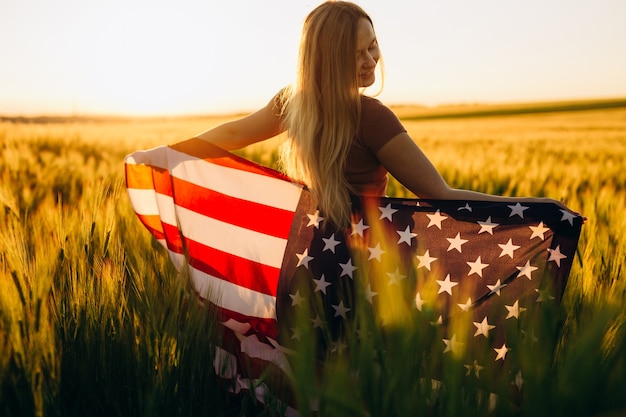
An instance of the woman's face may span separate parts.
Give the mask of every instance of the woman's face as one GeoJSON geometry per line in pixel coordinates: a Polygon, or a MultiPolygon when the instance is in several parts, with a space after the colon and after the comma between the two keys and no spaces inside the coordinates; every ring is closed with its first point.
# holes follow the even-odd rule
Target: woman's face
{"type": "Polygon", "coordinates": [[[375,82],[375,68],[380,57],[380,52],[373,27],[368,19],[362,18],[359,22],[357,30],[357,41],[356,64],[356,68],[358,79],[359,87],[369,87],[375,82]]]}

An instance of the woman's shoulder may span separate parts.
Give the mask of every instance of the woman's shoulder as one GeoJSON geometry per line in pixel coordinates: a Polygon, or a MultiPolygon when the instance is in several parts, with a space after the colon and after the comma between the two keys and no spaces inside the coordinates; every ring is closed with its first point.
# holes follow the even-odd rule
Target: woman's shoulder
{"type": "Polygon", "coordinates": [[[360,126],[360,136],[364,143],[367,143],[369,148],[375,153],[387,142],[401,132],[407,132],[399,119],[393,111],[379,100],[375,98],[362,95],[361,103],[362,103],[360,126]]]}
{"type": "Polygon", "coordinates": [[[373,109],[388,108],[382,102],[374,97],[363,95],[361,95],[361,104],[362,108],[373,109]]]}
{"type": "Polygon", "coordinates": [[[362,117],[366,120],[377,120],[382,119],[386,121],[393,120],[398,123],[400,123],[396,115],[390,108],[374,97],[362,95],[361,98],[361,109],[362,117]]]}

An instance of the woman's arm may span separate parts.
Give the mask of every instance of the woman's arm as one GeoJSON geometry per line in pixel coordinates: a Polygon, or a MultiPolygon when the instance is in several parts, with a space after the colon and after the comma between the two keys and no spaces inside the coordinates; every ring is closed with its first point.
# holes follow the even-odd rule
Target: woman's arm
{"type": "Polygon", "coordinates": [[[224,123],[197,135],[195,137],[206,141],[229,151],[239,149],[251,144],[265,140],[280,134],[283,130],[279,114],[280,110],[276,106],[274,97],[268,104],[259,110],[245,117],[232,121],[224,123]]]}
{"type": "Polygon", "coordinates": [[[377,153],[377,157],[386,169],[404,186],[419,197],[427,199],[456,200],[474,200],[516,202],[553,202],[564,208],[563,203],[547,198],[506,197],[487,194],[469,190],[450,188],[430,161],[407,133],[400,133],[384,145],[377,153]]]}

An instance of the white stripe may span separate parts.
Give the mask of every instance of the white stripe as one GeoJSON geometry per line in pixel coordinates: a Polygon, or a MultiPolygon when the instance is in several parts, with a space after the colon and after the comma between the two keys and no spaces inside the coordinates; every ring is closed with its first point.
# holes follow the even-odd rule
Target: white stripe
{"type": "Polygon", "coordinates": [[[136,165],[144,164],[165,169],[168,169],[168,151],[169,147],[164,146],[157,147],[145,150],[133,152],[125,157],[125,164],[136,165]]]}
{"type": "Polygon", "coordinates": [[[215,350],[214,367],[216,375],[225,378],[230,379],[234,378],[237,374],[237,366],[236,357],[232,354],[216,345],[215,350]]]}
{"type": "Polygon", "coordinates": [[[174,201],[172,197],[164,194],[159,193],[155,193],[156,197],[156,202],[158,207],[159,213],[162,223],[164,223],[177,227],[177,216],[176,207],[174,201]]]}
{"type": "Polygon", "coordinates": [[[295,211],[302,191],[301,185],[287,181],[238,169],[220,166],[175,150],[166,146],[162,146],[144,151],[138,151],[126,156],[125,163],[133,165],[144,164],[168,170],[173,176],[223,194],[269,206],[291,211],[295,211]]]}
{"type": "Polygon", "coordinates": [[[222,323],[223,326],[232,330],[236,333],[242,334],[246,334],[251,328],[251,326],[249,323],[245,323],[237,321],[231,318],[230,317],[227,321],[223,322],[222,323]]]}
{"type": "Polygon", "coordinates": [[[190,271],[193,284],[200,296],[219,306],[227,309],[247,316],[263,318],[276,319],[276,313],[275,309],[276,297],[258,292],[212,276],[190,266],[190,271]]]}
{"type": "Polygon", "coordinates": [[[257,358],[274,364],[280,368],[287,376],[292,376],[292,372],[286,356],[278,349],[276,349],[267,344],[260,342],[256,334],[246,336],[236,333],[237,338],[239,339],[241,352],[246,354],[252,358],[257,358]]]}
{"type": "Polygon", "coordinates": [[[137,213],[145,215],[160,215],[161,222],[177,228],[180,226],[183,236],[206,246],[252,261],[276,268],[281,268],[283,258],[287,243],[287,239],[280,238],[251,230],[205,216],[183,207],[174,205],[172,197],[163,194],[151,192],[145,193],[141,190],[131,189],[131,201],[141,207],[137,213]]]}
{"type": "Polygon", "coordinates": [[[160,215],[156,199],[156,191],[153,189],[140,189],[128,188],[127,190],[133,208],[136,213],[142,215],[160,215]]]}
{"type": "Polygon", "coordinates": [[[291,182],[246,171],[214,164],[170,149],[168,161],[171,175],[223,194],[269,206],[295,212],[302,190],[302,186],[291,182]]]}
{"type": "MultiPolygon", "coordinates": [[[[176,270],[180,272],[188,263],[186,258],[184,254],[173,251],[168,248],[168,252],[171,260],[176,270]]],[[[167,248],[166,243],[167,242],[163,239],[158,241],[163,243],[163,245],[167,248]]]]}
{"type": "Polygon", "coordinates": [[[284,254],[287,244],[287,240],[251,230],[205,216],[185,208],[177,206],[178,221],[185,237],[201,244],[256,262],[276,268],[281,268],[284,254]]]}
{"type": "Polygon", "coordinates": [[[161,193],[157,193],[154,189],[136,189],[130,188],[128,191],[132,206],[136,213],[140,215],[158,215],[162,222],[176,227],[177,222],[174,201],[172,197],[161,193]]]}
{"type": "MultiPolygon", "coordinates": [[[[238,395],[242,390],[247,391],[254,390],[257,400],[264,404],[269,396],[274,397],[278,403],[278,407],[285,407],[284,414],[287,417],[296,417],[300,415],[298,411],[285,403],[263,383],[259,383],[259,379],[252,379],[244,377],[238,373],[236,356],[220,347],[216,345],[215,349],[214,366],[215,374],[221,377],[234,380],[235,384],[228,389],[238,395]]],[[[312,408],[312,410],[317,411],[317,408],[312,408]]]]}

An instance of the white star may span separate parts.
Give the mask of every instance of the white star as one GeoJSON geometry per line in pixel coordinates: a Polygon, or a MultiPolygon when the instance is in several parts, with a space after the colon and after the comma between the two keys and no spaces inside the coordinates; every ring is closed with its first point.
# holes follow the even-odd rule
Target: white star
{"type": "Polygon", "coordinates": [[[519,314],[522,312],[526,311],[526,308],[520,308],[519,305],[519,300],[518,300],[511,306],[505,305],[505,307],[508,311],[508,316],[504,319],[515,318],[519,318],[519,314]]]}
{"type": "Polygon", "coordinates": [[[316,228],[319,228],[320,222],[324,220],[324,218],[319,215],[319,210],[317,210],[313,215],[309,214],[307,214],[309,221],[306,227],[313,226],[316,228]]]}
{"type": "Polygon", "coordinates": [[[420,256],[421,255],[416,256],[419,261],[419,263],[418,268],[422,267],[426,267],[430,272],[431,268],[431,264],[438,258],[430,257],[429,252],[429,250],[426,250],[425,254],[420,256]]]}
{"type": "Polygon", "coordinates": [[[543,241],[545,239],[544,234],[549,230],[551,230],[549,228],[545,227],[543,222],[544,221],[540,222],[538,226],[529,226],[529,227],[532,231],[533,232],[530,238],[531,239],[535,238],[536,237],[540,238],[543,241]]]}
{"type": "Polygon", "coordinates": [[[469,311],[469,310],[472,306],[472,302],[471,298],[468,298],[467,302],[464,304],[458,304],[459,307],[465,312],[469,311]]]}
{"type": "Polygon", "coordinates": [[[500,296],[500,290],[508,285],[509,284],[501,284],[500,279],[498,279],[495,285],[488,285],[486,286],[490,289],[490,293],[488,294],[494,294],[494,293],[500,296]]]}
{"type": "Polygon", "coordinates": [[[525,330],[521,330],[522,340],[530,340],[532,346],[533,345],[534,346],[539,340],[536,336],[534,332],[534,330],[532,330],[530,334],[526,331],[525,330]]]}
{"type": "Polygon", "coordinates": [[[499,257],[502,257],[506,255],[510,256],[512,260],[514,256],[513,254],[514,250],[518,249],[521,247],[517,245],[513,245],[511,237],[508,241],[506,244],[498,244],[498,245],[502,250],[501,255],[500,253],[499,257]]]}
{"type": "Polygon", "coordinates": [[[526,276],[529,280],[533,280],[532,279],[531,273],[539,268],[530,265],[530,261],[528,260],[524,266],[520,267],[521,266],[516,266],[516,268],[520,271],[518,275],[519,276],[526,276]]]}
{"type": "Polygon", "coordinates": [[[443,320],[442,315],[439,315],[438,319],[436,321],[432,321],[429,323],[433,326],[439,326],[443,324],[443,320]]]}
{"type": "Polygon", "coordinates": [[[408,225],[404,231],[396,231],[400,236],[400,238],[397,243],[399,244],[403,242],[407,244],[409,246],[411,246],[411,239],[417,236],[417,234],[416,233],[412,233],[409,226],[408,225]]]}
{"type": "Polygon", "coordinates": [[[438,293],[439,294],[443,292],[447,292],[450,295],[452,295],[452,288],[458,284],[459,283],[450,281],[450,274],[447,274],[445,280],[436,280],[436,281],[440,286],[438,293]]]}
{"type": "Polygon", "coordinates": [[[335,352],[342,353],[348,347],[342,340],[336,342],[332,342],[331,347],[331,352],[335,352]]]}
{"type": "Polygon", "coordinates": [[[515,384],[519,391],[520,389],[521,391],[523,384],[524,380],[523,379],[521,369],[516,375],[513,383],[515,384]]]}
{"type": "Polygon", "coordinates": [[[561,221],[568,221],[573,227],[573,221],[576,216],[576,215],[566,210],[560,209],[560,210],[563,214],[561,221]]]}
{"type": "Polygon", "coordinates": [[[536,291],[538,295],[536,302],[542,302],[546,300],[552,300],[556,298],[548,291],[550,290],[545,290],[535,289],[535,293],[536,291]]]}
{"type": "Polygon", "coordinates": [[[338,317],[340,316],[345,319],[346,319],[346,313],[350,311],[351,309],[344,306],[342,301],[344,300],[340,301],[339,305],[332,305],[333,309],[335,309],[335,313],[334,317],[338,317]]]}
{"type": "Polygon", "coordinates": [[[457,211],[466,210],[469,212],[472,212],[472,209],[470,205],[468,204],[470,203],[466,203],[463,207],[458,208],[457,211]]]}
{"type": "Polygon", "coordinates": [[[458,342],[456,339],[456,335],[453,335],[451,339],[442,339],[446,346],[444,353],[449,352],[453,352],[454,354],[459,353],[461,353],[461,351],[464,345],[464,343],[458,342]]]}
{"type": "Polygon", "coordinates": [[[475,377],[479,379],[479,372],[485,367],[478,365],[478,364],[477,360],[473,360],[473,364],[467,364],[463,366],[467,369],[466,377],[470,375],[472,371],[474,371],[475,377]]]}
{"type": "Polygon", "coordinates": [[[497,356],[495,360],[496,361],[505,359],[506,355],[509,350],[506,346],[506,344],[503,344],[501,348],[495,348],[493,349],[497,352],[497,356]]]}
{"type": "Polygon", "coordinates": [[[473,323],[477,328],[476,332],[474,335],[474,337],[478,336],[482,334],[484,337],[488,338],[488,332],[496,327],[497,326],[491,325],[490,326],[487,320],[487,316],[486,318],[485,316],[482,322],[473,322],[473,323]]]}
{"type": "Polygon", "coordinates": [[[364,292],[364,294],[367,300],[370,304],[373,304],[373,297],[377,295],[378,293],[371,290],[371,287],[369,283],[368,284],[364,292]]]}
{"type": "Polygon", "coordinates": [[[353,260],[349,259],[348,260],[345,264],[340,263],[339,265],[341,266],[342,272],[340,276],[348,275],[349,277],[353,279],[353,272],[358,268],[352,265],[352,261],[353,260]]]}
{"type": "Polygon", "coordinates": [[[390,279],[389,285],[395,284],[399,285],[400,280],[406,278],[406,275],[403,275],[400,273],[398,268],[396,268],[396,270],[392,273],[387,273],[387,275],[390,279]]]}
{"type": "Polygon", "coordinates": [[[560,263],[561,259],[563,259],[568,258],[560,252],[560,245],[556,245],[558,246],[554,249],[550,249],[550,247],[548,250],[550,254],[548,261],[554,261],[560,268],[560,263]]]}
{"type": "Polygon", "coordinates": [[[381,262],[381,256],[386,252],[380,248],[380,243],[379,243],[373,248],[369,248],[368,246],[368,250],[370,253],[368,260],[376,259],[377,261],[381,262]]]}
{"type": "Polygon", "coordinates": [[[321,238],[324,242],[324,246],[323,251],[329,250],[333,253],[335,253],[335,249],[338,244],[340,244],[340,241],[335,240],[334,233],[329,237],[331,238],[321,238]]]}
{"type": "Polygon", "coordinates": [[[310,319],[310,320],[312,323],[314,328],[322,328],[324,323],[321,319],[319,315],[316,315],[315,319],[310,319]]]}
{"type": "Polygon", "coordinates": [[[295,328],[291,328],[293,334],[291,338],[293,341],[293,339],[300,340],[300,332],[298,328],[297,327],[295,328]]]}
{"type": "Polygon", "coordinates": [[[466,262],[470,267],[470,271],[467,276],[473,275],[471,274],[475,273],[481,277],[482,277],[482,270],[488,266],[490,265],[488,264],[483,264],[481,261],[481,256],[478,256],[477,260],[474,262],[466,262]]]}
{"type": "Polygon", "coordinates": [[[295,306],[300,305],[304,300],[305,302],[305,298],[301,297],[299,293],[299,290],[297,290],[295,294],[289,294],[289,296],[292,300],[292,304],[290,305],[295,306]]]}
{"type": "Polygon", "coordinates": [[[365,230],[369,228],[369,226],[365,225],[364,226],[363,219],[362,217],[359,222],[360,223],[354,224],[356,223],[352,223],[352,231],[351,236],[355,235],[356,234],[360,235],[362,237],[364,236],[363,233],[365,230]]]}
{"type": "Polygon", "coordinates": [[[307,247],[302,254],[296,254],[297,258],[298,256],[299,261],[296,267],[298,267],[302,265],[306,268],[308,269],[309,267],[309,262],[314,259],[314,258],[308,255],[308,249],[307,247]]]}
{"type": "Polygon", "coordinates": [[[526,206],[522,206],[519,202],[514,205],[509,205],[508,207],[512,210],[510,215],[509,216],[509,217],[513,217],[514,215],[518,215],[519,217],[523,219],[524,215],[523,214],[524,210],[530,208],[526,206]]]}
{"type": "Polygon", "coordinates": [[[324,294],[326,294],[326,288],[331,285],[331,283],[326,281],[323,273],[320,278],[321,279],[312,279],[315,283],[316,288],[315,288],[314,292],[320,291],[324,294]]]}
{"type": "Polygon", "coordinates": [[[431,227],[432,225],[436,226],[441,230],[442,226],[441,225],[442,221],[447,219],[449,217],[443,216],[440,214],[440,210],[439,209],[434,213],[436,214],[427,214],[427,216],[430,220],[428,225],[427,228],[431,227]]]}
{"type": "Polygon", "coordinates": [[[447,238],[447,239],[450,243],[450,245],[447,251],[452,251],[450,250],[455,249],[460,253],[462,253],[462,249],[461,246],[469,240],[459,238],[461,237],[460,236],[460,232],[454,237],[456,238],[447,238]]]}
{"type": "Polygon", "coordinates": [[[390,221],[392,221],[392,215],[399,210],[391,208],[391,203],[388,203],[386,207],[378,207],[381,212],[379,219],[387,218],[390,221]]]}
{"type": "Polygon", "coordinates": [[[421,297],[419,291],[416,295],[415,299],[415,303],[418,310],[422,312],[422,308],[425,302],[421,297]]]}
{"type": "Polygon", "coordinates": [[[500,225],[491,221],[491,216],[489,216],[485,222],[478,221],[478,223],[481,227],[481,228],[478,233],[479,234],[486,232],[490,234],[491,235],[493,235],[493,229],[498,226],[500,225]]]}

